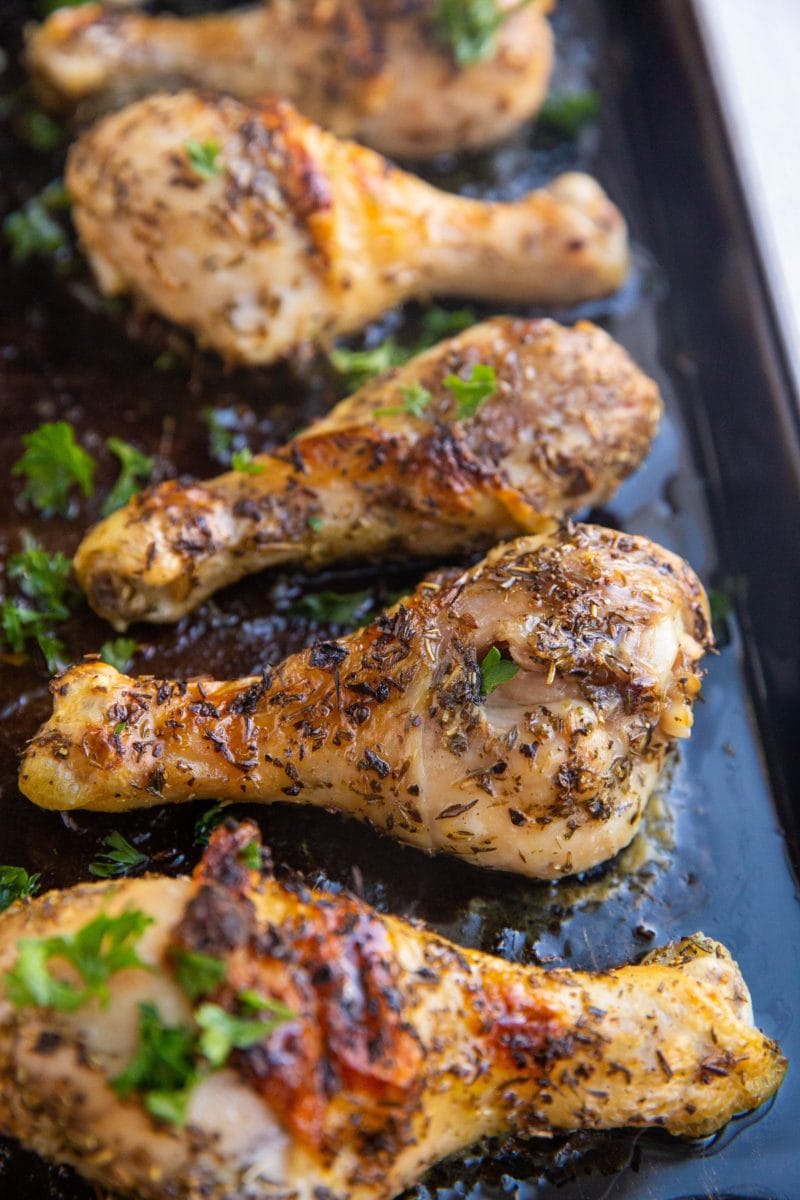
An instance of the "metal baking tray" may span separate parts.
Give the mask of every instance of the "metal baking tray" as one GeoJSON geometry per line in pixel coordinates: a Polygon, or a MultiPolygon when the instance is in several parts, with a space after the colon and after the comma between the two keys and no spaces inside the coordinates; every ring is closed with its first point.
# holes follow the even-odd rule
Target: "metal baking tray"
{"type": "MultiPolygon", "coordinates": [[[[719,624],[720,653],[711,661],[695,729],[651,810],[644,835],[615,862],[580,879],[542,885],[419,854],[337,816],[283,806],[253,810],[278,861],[324,887],[354,889],[381,909],[421,918],[454,939],[524,961],[600,968],[634,958],[653,944],[700,929],[730,945],[752,989],[757,1019],[794,1063],[776,1102],[704,1142],[687,1145],[653,1133],[584,1134],[485,1147],[434,1170],[413,1194],[419,1197],[681,1200],[790,1200],[800,1194],[800,1072],[800,909],[795,871],[800,861],[800,812],[794,783],[800,776],[800,449],[795,398],[690,0],[561,0],[555,20],[560,45],[556,89],[597,86],[603,101],[599,123],[573,143],[538,129],[493,152],[426,170],[434,182],[474,194],[512,196],[573,164],[595,172],[629,217],[636,250],[634,277],[615,299],[555,316],[589,316],[607,326],[663,388],[668,414],[650,459],[597,519],[652,536],[688,558],[710,587],[731,594],[734,608],[719,624]]],[[[12,552],[24,527],[53,548],[71,551],[100,501],[85,504],[78,519],[44,521],[16,506],[9,468],[20,452],[19,435],[45,419],[69,418],[87,447],[103,458],[102,442],[112,433],[131,438],[184,474],[218,471],[199,412],[206,405],[240,406],[252,446],[266,449],[334,400],[333,378],[321,363],[299,378],[286,368],[231,373],[201,354],[165,373],[152,365],[178,335],[156,321],[109,314],[80,275],[57,277],[47,264],[15,269],[1,265],[0,310],[0,552],[12,552]]],[[[19,797],[15,783],[17,753],[49,709],[46,675],[35,665],[0,668],[0,860],[41,872],[46,886],[82,881],[110,829],[119,829],[149,854],[153,868],[176,873],[192,865],[198,853],[191,834],[202,805],[117,816],[43,813],[19,797]]],[[[306,590],[372,588],[377,602],[422,572],[422,563],[402,572],[341,572],[310,580],[297,575],[265,575],[233,587],[175,629],[138,628],[138,669],[158,673],[246,673],[336,629],[296,615],[295,602],[306,590]]],[[[54,1168],[0,1141],[0,1198],[8,1200],[90,1200],[99,1194],[66,1168],[54,1168]]],[[[58,161],[34,155],[6,132],[0,144],[0,202],[7,211],[59,171],[58,161]]],[[[0,13],[0,40],[12,57],[5,86],[14,85],[13,59],[29,9],[21,0],[5,0],[0,13]]],[[[83,608],[65,630],[71,654],[97,650],[109,632],[83,608]]],[[[383,328],[413,324],[417,311],[391,315],[383,328]]],[[[98,492],[113,476],[108,461],[98,492]]]]}

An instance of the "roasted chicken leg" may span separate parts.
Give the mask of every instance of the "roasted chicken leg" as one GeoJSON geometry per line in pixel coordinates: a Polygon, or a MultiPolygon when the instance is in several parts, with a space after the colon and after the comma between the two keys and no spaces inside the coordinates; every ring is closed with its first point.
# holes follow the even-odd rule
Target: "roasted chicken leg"
{"type": "Polygon", "coordinates": [[[258,857],[254,825],[218,829],[193,879],[148,878],[80,886],[21,905],[0,919],[0,970],[4,971],[5,999],[0,999],[0,1129],[52,1160],[73,1163],[87,1178],[137,1200],[204,1198],[388,1200],[416,1181],[428,1166],[484,1136],[647,1125],[690,1136],[710,1134],[736,1113],[762,1104],[780,1085],[786,1065],[777,1045],[754,1028],[748,990],[728,951],[699,934],[653,952],[642,963],[596,974],[525,967],[461,948],[421,928],[378,913],[356,899],[281,885],[249,865],[258,857]],[[45,964],[34,978],[31,963],[45,964]]]}
{"type": "Polygon", "coordinates": [[[498,11],[507,13],[485,55],[471,65],[458,67],[451,47],[437,27],[434,0],[336,0],[322,5],[318,0],[266,0],[257,6],[217,15],[190,18],[119,11],[95,4],[59,9],[29,35],[26,60],[43,99],[54,107],[115,107],[147,92],[186,85],[215,90],[246,101],[259,101],[264,95],[284,96],[336,134],[359,139],[388,155],[419,158],[484,146],[506,137],[538,110],[545,96],[552,66],[552,35],[545,15],[551,0],[497,0],[498,11]]]}
{"type": "Polygon", "coordinates": [[[70,153],[66,175],[76,226],[104,293],[132,293],[153,310],[191,329],[201,342],[231,360],[265,364],[305,343],[330,342],[336,335],[355,330],[403,300],[435,294],[467,296],[498,303],[567,303],[611,293],[625,277],[628,263],[625,223],[596,182],[584,175],[569,174],[513,203],[490,203],[447,194],[394,167],[374,152],[324,132],[283,101],[254,106],[184,92],[145,99],[99,122],[76,142],[70,153]]]}
{"type": "Polygon", "coordinates": [[[604,332],[585,322],[570,330],[550,322],[497,317],[435,347],[402,368],[361,389],[277,454],[258,456],[249,473],[234,471],[206,483],[188,486],[172,481],[145,493],[91,530],[74,558],[76,574],[94,609],[120,630],[133,620],[175,621],[220,587],[264,567],[293,561],[310,569],[345,559],[418,555],[445,556],[484,548],[514,534],[541,530],[547,518],[605,501],[648,451],[662,409],[657,387],[604,332]],[[493,392],[471,416],[460,417],[456,395],[444,380],[469,377],[477,363],[494,371],[493,392]]]}
{"type": "Polygon", "coordinates": [[[197,797],[268,802],[284,798],[348,812],[421,849],[456,854],[484,865],[548,879],[583,870],[611,857],[633,838],[671,741],[690,734],[693,701],[700,689],[699,660],[710,643],[707,602],[696,576],[683,561],[645,539],[590,526],[578,526],[510,543],[461,575],[452,571],[422,584],[413,596],[356,633],[293,655],[261,677],[225,682],[130,679],[102,662],[84,662],[53,682],[54,714],[29,745],[19,774],[22,793],[44,808],[120,810],[197,797]]]}

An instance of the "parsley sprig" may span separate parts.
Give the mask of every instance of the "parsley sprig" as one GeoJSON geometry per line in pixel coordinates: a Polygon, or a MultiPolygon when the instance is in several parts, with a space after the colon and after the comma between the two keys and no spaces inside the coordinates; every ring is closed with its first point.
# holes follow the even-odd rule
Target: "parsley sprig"
{"type": "Polygon", "coordinates": [[[375,410],[375,416],[409,415],[418,418],[424,417],[425,411],[432,399],[431,393],[424,387],[417,382],[401,387],[402,404],[398,406],[389,406],[375,410]]]}
{"type": "Polygon", "coordinates": [[[78,593],[70,579],[71,561],[59,552],[50,554],[28,532],[22,534],[23,549],[9,559],[7,570],[8,578],[15,582],[23,598],[5,598],[0,603],[0,644],[4,644],[14,653],[24,653],[30,643],[37,644],[52,675],[64,660],[65,650],[63,643],[54,631],[54,625],[68,618],[72,606],[78,598],[78,593]]]}
{"type": "Polygon", "coordinates": [[[107,439],[106,446],[118,458],[120,465],[120,473],[117,480],[105,500],[101,510],[102,516],[107,516],[130,501],[135,494],[151,479],[156,466],[153,458],[145,454],[129,443],[113,435],[107,439]]]}
{"type": "Polygon", "coordinates": [[[204,179],[209,179],[221,173],[222,167],[218,160],[221,149],[219,142],[214,139],[209,139],[202,142],[196,139],[188,139],[184,144],[187,160],[191,169],[195,174],[204,179]]]}
{"type": "Polygon", "coordinates": [[[38,890],[40,883],[40,874],[30,874],[23,867],[5,866],[0,866],[0,912],[4,911],[14,902],[19,899],[34,896],[38,890]]]}
{"type": "Polygon", "coordinates": [[[4,977],[7,997],[15,1007],[51,1007],[72,1012],[96,996],[104,1004],[108,999],[108,982],[112,975],[123,969],[144,966],[136,951],[136,945],[153,919],[140,910],[128,910],[116,916],[101,914],[74,933],[38,939],[27,938],[19,940],[17,963],[4,977]],[[51,964],[54,959],[65,962],[80,979],[80,986],[52,973],[51,964]]]}
{"type": "Polygon", "coordinates": [[[70,208],[70,198],[61,180],[56,180],[26,202],[22,208],[8,215],[2,224],[3,234],[10,247],[12,261],[17,264],[23,264],[36,255],[51,258],[61,270],[66,271],[74,264],[76,257],[65,226],[54,215],[70,208]]]}
{"type": "Polygon", "coordinates": [[[575,90],[548,97],[541,109],[538,118],[540,124],[567,138],[574,139],[585,126],[596,119],[600,111],[600,99],[598,94],[591,90],[575,90]]]}
{"type": "Polygon", "coordinates": [[[450,374],[442,382],[453,394],[457,403],[455,420],[463,420],[472,418],[484,402],[495,394],[497,385],[494,368],[490,365],[479,363],[472,365],[469,376],[465,379],[458,375],[450,374]]]}
{"type": "Polygon", "coordinates": [[[114,878],[126,875],[147,865],[149,858],[129,842],[123,835],[113,830],[104,840],[105,850],[89,865],[89,873],[98,878],[114,878]]]}
{"type": "Polygon", "coordinates": [[[520,667],[510,659],[504,658],[497,646],[492,646],[484,657],[480,664],[481,680],[481,694],[485,697],[503,684],[511,680],[518,674],[520,667]]]}
{"type": "Polygon", "coordinates": [[[255,461],[252,452],[247,445],[240,450],[235,451],[231,457],[231,466],[232,470],[252,475],[258,475],[263,473],[264,469],[264,465],[255,461]]]}
{"type": "Polygon", "coordinates": [[[445,338],[460,332],[475,323],[476,315],[473,309],[467,307],[457,310],[450,310],[437,306],[432,306],[422,315],[420,333],[416,341],[410,346],[401,345],[394,336],[390,336],[373,348],[362,350],[339,347],[334,348],[329,355],[330,362],[350,390],[354,391],[376,376],[392,368],[400,366],[445,338]]]}
{"type": "Polygon", "coordinates": [[[347,593],[331,591],[323,591],[306,594],[299,599],[294,607],[296,612],[310,617],[319,622],[341,625],[352,625],[360,619],[366,616],[373,606],[374,599],[372,589],[347,593]]]}
{"type": "Polygon", "coordinates": [[[434,25],[439,37],[449,45],[459,66],[468,66],[487,58],[493,53],[496,35],[509,16],[531,1],[523,0],[511,9],[501,9],[496,0],[437,0],[434,12],[434,25]]]}
{"type": "Polygon", "coordinates": [[[68,421],[45,422],[30,433],[22,435],[24,451],[12,468],[12,475],[26,480],[21,495],[46,515],[69,516],[73,489],[78,488],[87,499],[93,492],[95,463],[93,458],[76,442],[74,428],[68,421]]]}
{"type": "Polygon", "coordinates": [[[133,657],[140,647],[134,638],[118,637],[104,642],[100,650],[100,659],[122,673],[126,672],[130,667],[133,657]]]}

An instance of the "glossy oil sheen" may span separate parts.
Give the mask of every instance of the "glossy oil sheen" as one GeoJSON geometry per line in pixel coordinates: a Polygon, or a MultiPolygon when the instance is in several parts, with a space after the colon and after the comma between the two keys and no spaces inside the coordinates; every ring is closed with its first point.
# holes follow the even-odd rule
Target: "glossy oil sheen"
{"type": "MultiPolygon", "coordinates": [[[[590,315],[621,341],[663,388],[668,414],[650,459],[598,519],[654,537],[689,559],[709,586],[733,588],[739,616],[723,623],[720,655],[711,661],[693,736],[649,812],[645,833],[616,862],[584,879],[541,885],[418,854],[339,816],[287,807],[253,809],[278,863],[300,871],[310,883],[355,890],[383,910],[421,918],[457,941],[523,961],[598,969],[636,957],[651,945],[700,929],[731,947],[751,987],[759,1024],[783,1045],[792,1065],[778,1100],[701,1145],[687,1146],[653,1133],[584,1134],[488,1147],[434,1170],[416,1192],[418,1196],[660,1200],[793,1200],[800,1192],[799,1110],[800,911],[795,880],[797,815],[790,787],[800,768],[798,717],[800,642],[800,497],[797,434],[781,358],[688,3],[678,0],[600,4],[598,0],[561,0],[556,20],[559,44],[558,88],[582,87],[596,79],[602,95],[602,120],[573,145],[538,131],[489,154],[428,170],[434,182],[477,195],[511,197],[574,164],[594,171],[629,217],[636,249],[634,278],[615,300],[561,316],[590,315]]],[[[112,434],[133,440],[178,473],[209,474],[218,471],[199,412],[206,405],[237,406],[252,449],[271,447],[334,402],[336,383],[324,365],[229,373],[199,354],[168,372],[153,369],[158,354],[185,341],[155,320],[134,322],[137,341],[127,339],[124,319],[103,313],[82,275],[56,280],[47,264],[15,271],[3,264],[0,296],[0,553],[14,552],[21,528],[31,529],[51,549],[73,550],[115,474],[102,442],[112,434]],[[9,473],[23,432],[60,416],[73,422],[83,443],[103,460],[97,497],[72,520],[44,520],[18,506],[9,473]]],[[[119,829],[149,855],[154,869],[178,873],[197,859],[192,826],[205,805],[118,816],[44,813],[20,798],[15,785],[17,753],[50,709],[46,676],[34,665],[0,667],[0,860],[42,872],[46,886],[63,886],[85,879],[109,829],[119,829]]],[[[318,625],[292,610],[303,591],[373,589],[377,604],[420,575],[417,569],[328,573],[324,578],[264,575],[230,589],[173,630],[139,626],[136,670],[158,674],[245,674],[340,628],[318,625]]],[[[0,1198],[13,1200],[93,1200],[95,1192],[67,1169],[49,1168],[9,1143],[0,1143],[0,1198]]],[[[5,135],[0,151],[4,211],[50,179],[60,168],[5,135]]],[[[82,606],[64,632],[72,655],[97,650],[110,632],[82,606]]],[[[4,5],[1,42],[15,47],[27,5],[4,5]]],[[[417,312],[390,316],[385,327],[413,326],[417,312]]]]}

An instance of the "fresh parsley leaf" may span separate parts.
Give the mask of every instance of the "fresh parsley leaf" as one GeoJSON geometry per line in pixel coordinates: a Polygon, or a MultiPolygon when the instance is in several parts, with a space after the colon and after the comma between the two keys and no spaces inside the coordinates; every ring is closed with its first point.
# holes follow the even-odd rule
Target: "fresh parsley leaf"
{"type": "Polygon", "coordinates": [[[105,1003],[108,998],[107,981],[118,971],[132,967],[144,967],[134,948],[153,919],[139,910],[128,910],[115,917],[101,914],[72,934],[39,939],[22,939],[18,944],[18,957],[15,966],[5,974],[6,995],[16,1007],[52,1007],[69,1011],[76,1009],[95,996],[105,1003]],[[51,975],[50,961],[58,958],[69,964],[82,980],[83,988],[51,975]]]}
{"type": "Polygon", "coordinates": [[[12,468],[12,475],[23,477],[26,481],[22,493],[36,508],[46,514],[69,515],[72,489],[76,486],[86,498],[93,493],[94,460],[75,440],[74,429],[68,421],[61,420],[42,424],[30,433],[21,436],[25,451],[12,468]]]}
{"type": "Polygon", "coordinates": [[[28,642],[34,642],[38,647],[45,660],[47,670],[51,675],[56,673],[65,662],[66,650],[62,641],[51,631],[49,618],[36,610],[13,600],[4,600],[0,605],[0,632],[2,639],[14,653],[25,653],[28,642]]]}
{"type": "Polygon", "coordinates": [[[497,33],[509,16],[530,1],[526,0],[509,9],[501,9],[496,0],[437,0],[434,12],[434,26],[440,38],[448,44],[458,65],[464,67],[485,59],[493,53],[497,33]]]}
{"type": "Polygon", "coordinates": [[[225,818],[225,809],[219,802],[206,811],[196,822],[194,828],[194,844],[203,847],[208,845],[211,833],[225,818]]]}
{"type": "Polygon", "coordinates": [[[355,350],[344,347],[337,347],[330,351],[329,358],[334,368],[353,392],[375,376],[406,362],[411,355],[411,351],[399,345],[391,335],[374,348],[365,350],[355,350]]]}
{"type": "Polygon", "coordinates": [[[200,1078],[196,1058],[196,1035],[192,1029],[185,1025],[169,1026],[164,1024],[155,1005],[143,1002],[139,1007],[138,1039],[136,1053],[126,1068],[109,1082],[123,1100],[135,1092],[141,1093],[146,1107],[152,1115],[162,1120],[179,1125],[185,1123],[188,1100],[192,1089],[200,1078]]]}
{"type": "Polygon", "coordinates": [[[134,638],[119,637],[105,641],[100,649],[101,660],[122,673],[126,672],[129,668],[133,657],[139,647],[134,638]]]}
{"type": "Polygon", "coordinates": [[[313,514],[308,517],[307,522],[308,527],[314,532],[319,532],[323,527],[323,520],[321,516],[317,514],[313,514]]]}
{"type": "Polygon", "coordinates": [[[116,831],[112,831],[104,840],[106,851],[100,855],[89,867],[89,874],[99,878],[113,878],[126,875],[137,869],[145,866],[148,862],[148,856],[137,849],[122,835],[116,831]]]}
{"type": "Polygon", "coordinates": [[[8,577],[16,582],[24,595],[35,602],[42,615],[53,620],[65,620],[70,614],[71,603],[77,598],[77,591],[71,583],[71,560],[61,552],[48,553],[28,531],[22,533],[23,550],[9,557],[7,569],[8,577]]]}
{"type": "Polygon", "coordinates": [[[460,420],[472,418],[484,402],[496,393],[496,376],[493,366],[480,363],[473,365],[468,378],[464,379],[454,374],[448,375],[443,382],[456,398],[457,404],[455,419],[460,420]]]}
{"type": "Polygon", "coordinates": [[[293,1019],[296,1014],[284,1004],[270,997],[265,997],[254,989],[247,989],[237,993],[237,1000],[246,1008],[259,1012],[268,1012],[281,1023],[293,1019]]]}
{"type": "Polygon", "coordinates": [[[107,516],[130,501],[133,496],[151,479],[155,468],[154,459],[140,451],[129,443],[113,435],[107,439],[106,446],[118,458],[120,465],[120,474],[112,489],[104,501],[101,511],[103,516],[107,516]]]}
{"type": "Polygon", "coordinates": [[[153,362],[154,369],[161,372],[168,372],[173,370],[177,367],[178,363],[176,356],[169,351],[163,351],[157,356],[153,362]]]}
{"type": "Polygon", "coordinates": [[[193,1000],[216,990],[225,979],[227,974],[227,966],[224,960],[202,952],[181,949],[174,953],[175,972],[182,990],[193,1000]]]}
{"type": "Polygon", "coordinates": [[[509,659],[503,658],[497,646],[492,646],[480,663],[481,679],[481,695],[487,696],[498,687],[514,678],[518,673],[520,669],[518,665],[509,659]]]}
{"type": "Polygon", "coordinates": [[[598,117],[600,110],[600,98],[597,92],[589,90],[567,92],[547,98],[539,113],[539,122],[567,138],[575,138],[584,126],[598,117]]]}
{"type": "Polygon", "coordinates": [[[320,622],[341,625],[353,625],[371,609],[373,604],[373,594],[371,589],[349,593],[340,593],[332,591],[322,591],[305,595],[298,600],[295,606],[295,611],[320,622]]]}
{"type": "Polygon", "coordinates": [[[36,254],[52,258],[64,269],[71,265],[74,257],[66,229],[53,217],[54,213],[69,207],[70,201],[62,182],[58,180],[46,187],[42,192],[28,200],[22,208],[8,215],[3,222],[3,234],[11,248],[11,258],[14,263],[23,264],[36,254]]]}
{"type": "Polygon", "coordinates": [[[0,866],[0,912],[4,911],[15,901],[19,899],[34,896],[39,889],[40,881],[40,874],[29,874],[24,868],[9,866],[0,866]]]}
{"type": "Polygon", "coordinates": [[[469,307],[465,307],[457,310],[448,310],[438,306],[431,306],[423,314],[421,322],[422,331],[414,352],[419,353],[431,347],[447,337],[453,336],[476,323],[477,317],[475,310],[469,307]]]}
{"type": "Polygon", "coordinates": [[[394,415],[410,415],[417,418],[422,418],[432,399],[431,393],[417,382],[407,386],[401,386],[402,404],[398,406],[391,406],[375,410],[375,416],[394,415]]]}
{"type": "Polygon", "coordinates": [[[18,126],[22,136],[31,148],[42,153],[51,153],[60,145],[64,138],[64,129],[50,117],[40,110],[32,108],[22,114],[18,122],[18,126]]]}
{"type": "Polygon", "coordinates": [[[189,165],[194,173],[204,179],[209,179],[221,173],[222,168],[217,159],[222,148],[217,140],[211,139],[201,142],[196,139],[189,139],[184,143],[184,147],[189,165]]]}
{"type": "Polygon", "coordinates": [[[250,870],[260,870],[262,865],[262,857],[260,844],[256,839],[242,848],[239,854],[240,861],[250,870]]]}
{"type": "Polygon", "coordinates": [[[66,556],[58,552],[50,554],[28,532],[22,534],[23,549],[9,559],[7,571],[9,578],[15,581],[26,600],[5,599],[0,604],[0,638],[14,653],[24,653],[30,641],[39,646],[51,675],[64,660],[65,652],[63,644],[53,631],[53,622],[65,620],[70,614],[70,609],[79,594],[70,581],[71,563],[66,556]]]}
{"type": "Polygon", "coordinates": [[[265,1020],[236,1017],[218,1005],[204,1002],[195,1012],[195,1018],[202,1031],[197,1044],[200,1052],[214,1068],[221,1067],[234,1049],[244,1049],[257,1044],[288,1018],[277,1015],[265,1020]]]}
{"type": "Polygon", "coordinates": [[[245,447],[234,452],[231,457],[231,466],[233,470],[253,475],[258,475],[264,472],[264,465],[254,461],[254,457],[249,447],[245,447]]]}

